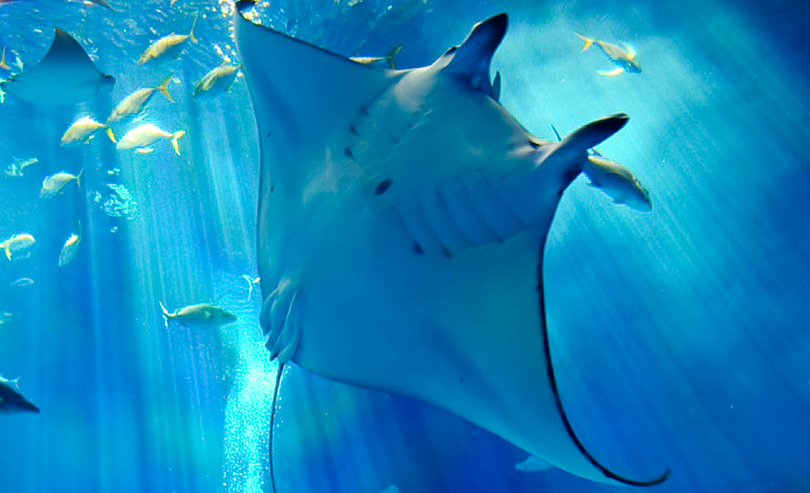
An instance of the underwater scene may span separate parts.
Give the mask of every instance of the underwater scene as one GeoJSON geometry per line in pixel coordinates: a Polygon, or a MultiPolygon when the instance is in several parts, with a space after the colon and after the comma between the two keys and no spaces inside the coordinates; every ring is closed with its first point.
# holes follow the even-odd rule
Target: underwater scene
{"type": "Polygon", "coordinates": [[[810,4],[801,1],[743,2],[716,0],[673,2],[373,0],[144,0],[0,0],[0,492],[348,493],[607,492],[616,491],[810,493],[810,188],[808,87],[810,4]]]}

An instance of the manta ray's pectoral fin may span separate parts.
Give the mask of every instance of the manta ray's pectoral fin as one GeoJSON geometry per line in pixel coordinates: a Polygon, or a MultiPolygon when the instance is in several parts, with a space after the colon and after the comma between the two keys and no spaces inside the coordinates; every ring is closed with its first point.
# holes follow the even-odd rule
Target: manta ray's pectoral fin
{"type": "Polygon", "coordinates": [[[294,356],[301,339],[301,327],[300,323],[301,303],[298,296],[299,290],[296,282],[286,277],[280,282],[278,286],[267,298],[263,304],[260,315],[260,322],[263,332],[267,337],[266,346],[271,354],[271,359],[278,358],[281,363],[286,363],[294,356]]]}
{"type": "Polygon", "coordinates": [[[625,72],[625,69],[621,67],[617,67],[609,71],[597,71],[598,74],[604,76],[610,77],[614,77],[619,75],[625,72]]]}

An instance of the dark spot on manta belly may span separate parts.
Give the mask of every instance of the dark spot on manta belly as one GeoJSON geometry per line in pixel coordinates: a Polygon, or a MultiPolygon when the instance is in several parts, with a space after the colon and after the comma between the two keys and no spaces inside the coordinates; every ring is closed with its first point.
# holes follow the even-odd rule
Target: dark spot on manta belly
{"type": "Polygon", "coordinates": [[[375,189],[374,194],[376,196],[380,195],[386,192],[390,187],[392,183],[392,179],[386,179],[381,182],[377,185],[375,189]]]}

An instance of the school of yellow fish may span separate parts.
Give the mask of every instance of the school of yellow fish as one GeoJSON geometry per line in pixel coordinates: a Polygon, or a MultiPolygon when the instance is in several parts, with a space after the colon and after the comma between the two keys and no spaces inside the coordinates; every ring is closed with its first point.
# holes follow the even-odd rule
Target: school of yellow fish
{"type": "MultiPolygon", "coordinates": [[[[185,130],[167,131],[152,123],[136,124],[153,96],[159,92],[171,103],[175,101],[169,90],[169,86],[175,78],[170,72],[155,86],[138,88],[118,102],[103,124],[89,114],[79,114],[62,135],[60,141],[60,146],[81,146],[92,141],[99,130],[103,130],[109,140],[119,151],[133,149],[139,154],[148,154],[154,151],[153,144],[161,140],[168,140],[174,152],[180,157],[181,149],[179,139],[185,135],[185,130]],[[117,140],[115,131],[123,129],[127,123],[134,123],[117,140]]],[[[232,322],[237,318],[224,309],[205,303],[186,306],[171,313],[160,304],[166,322],[172,320],[186,327],[203,329],[222,326],[232,322]]],[[[137,64],[161,65],[177,58],[189,42],[199,44],[193,32],[198,19],[195,15],[188,34],[168,34],[151,43],[137,60],[137,64]]],[[[194,86],[191,96],[194,100],[209,99],[227,92],[239,73],[242,65],[233,65],[226,60],[205,74],[194,86]]],[[[71,183],[75,182],[76,190],[82,187],[83,168],[74,174],[63,170],[44,177],[38,196],[43,199],[52,199],[69,192],[71,183]]],[[[17,261],[31,256],[37,242],[31,232],[17,232],[0,241],[0,249],[8,261],[17,261]]],[[[0,377],[0,412],[39,412],[39,408],[31,403],[16,390],[16,380],[8,380],[0,377]]],[[[81,224],[77,220],[75,229],[63,244],[58,259],[58,267],[66,266],[77,256],[81,242],[81,224]]],[[[27,167],[41,162],[36,158],[16,159],[4,169],[7,179],[32,174],[27,167]]],[[[12,47],[4,46],[0,55],[0,77],[16,71],[9,79],[23,72],[23,61],[17,56],[11,66],[7,62],[7,50],[16,55],[12,47]]],[[[23,277],[11,283],[14,288],[21,288],[35,284],[33,279],[23,277]]],[[[91,4],[115,11],[105,0],[91,0],[91,4]]],[[[0,317],[0,324],[11,320],[18,315],[7,313],[8,317],[0,317]]],[[[0,104],[4,101],[4,92],[0,89],[0,104]]],[[[41,164],[32,169],[44,168],[41,164]]],[[[4,226],[0,222],[0,233],[4,226]]]]}

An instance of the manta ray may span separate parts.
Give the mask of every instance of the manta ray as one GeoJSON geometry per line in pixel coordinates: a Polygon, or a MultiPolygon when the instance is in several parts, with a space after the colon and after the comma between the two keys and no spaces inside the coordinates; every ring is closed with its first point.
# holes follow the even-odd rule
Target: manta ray
{"type": "Polygon", "coordinates": [[[115,84],[115,78],[110,75],[102,74],[95,66],[80,44],[65,31],[56,27],[54,40],[48,52],[36,66],[12,77],[0,85],[3,90],[23,100],[34,103],[54,105],[74,105],[88,100],[103,92],[110,92],[115,84]]]}
{"type": "Polygon", "coordinates": [[[235,12],[236,40],[254,108],[261,156],[257,252],[263,303],[259,319],[272,357],[340,382],[417,399],[461,417],[554,466],[601,483],[646,486],[663,483],[670,471],[648,480],[626,478],[603,465],[583,446],[564,410],[553,367],[544,304],[543,254],[546,240],[560,198],[588,161],[588,151],[623,127],[628,119],[622,113],[593,121],[556,143],[531,136],[498,102],[490,80],[490,62],[508,27],[505,13],[476,24],[461,45],[450,48],[430,66],[398,71],[360,64],[252,22],[241,14],[253,2],[241,1],[235,12]]]}

